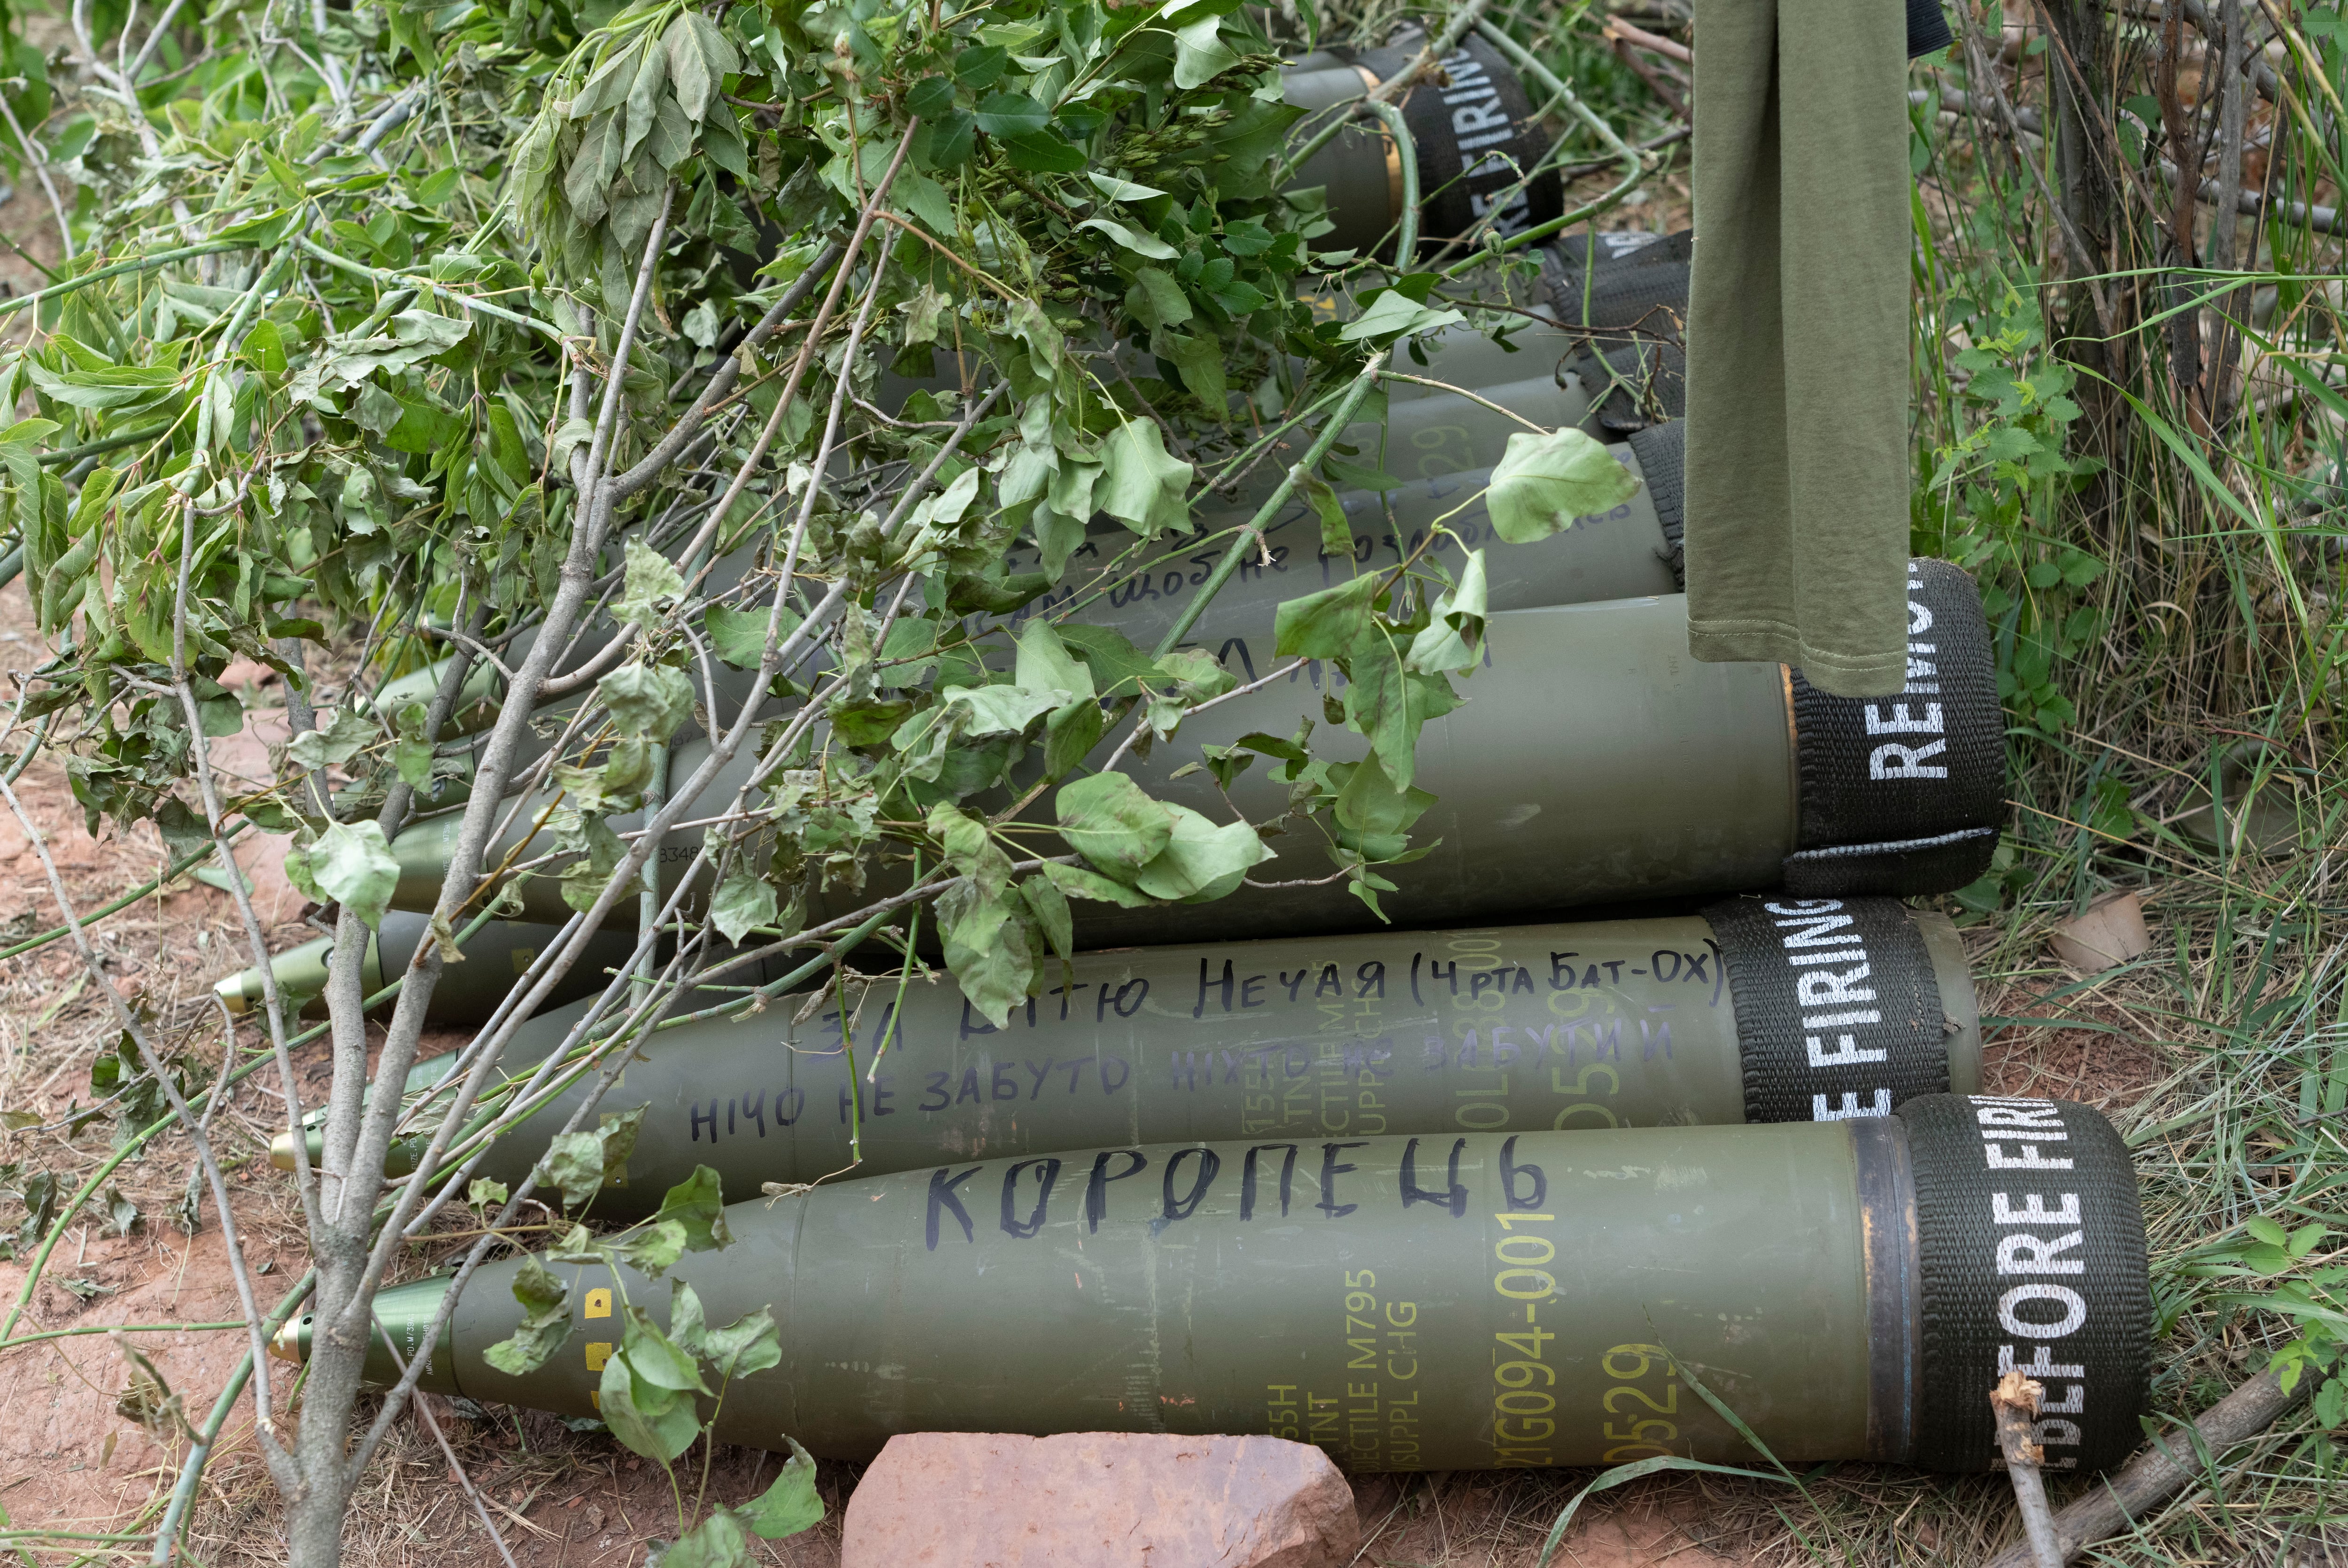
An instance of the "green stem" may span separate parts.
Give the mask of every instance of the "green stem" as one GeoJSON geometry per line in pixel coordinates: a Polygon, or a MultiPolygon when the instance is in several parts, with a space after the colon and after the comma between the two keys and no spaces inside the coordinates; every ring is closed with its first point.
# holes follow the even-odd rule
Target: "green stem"
{"type": "Polygon", "coordinates": [[[1475,29],[1480,36],[1512,60],[1529,77],[1560,101],[1597,135],[1609,150],[1624,161],[1626,173],[1617,185],[1591,203],[1505,239],[1490,235],[1475,254],[1445,270],[1444,278],[1456,279],[1501,253],[1537,242],[1615,206],[1646,175],[1645,162],[1637,150],[1625,143],[1607,120],[1587,107],[1570,88],[1526,48],[1492,24],[1479,21],[1475,29]]]}
{"type": "Polygon", "coordinates": [[[1370,98],[1363,105],[1384,122],[1395,145],[1403,191],[1403,209],[1397,219],[1396,257],[1403,267],[1416,252],[1422,189],[1414,140],[1402,108],[1394,104],[1370,98]]]}
{"type": "Polygon", "coordinates": [[[1228,548],[1205,580],[1196,589],[1179,617],[1153,650],[1152,656],[1159,659],[1173,652],[1199,621],[1208,605],[1234,574],[1260,536],[1286,502],[1297,484],[1332,449],[1376,381],[1386,357],[1381,351],[1358,374],[1325,425],[1302,459],[1286,471],[1273,491],[1228,548]]]}
{"type": "Polygon", "coordinates": [[[36,460],[41,467],[69,464],[86,457],[98,455],[138,443],[169,432],[178,423],[173,419],[69,448],[41,453],[36,460]]]}
{"type": "Polygon", "coordinates": [[[554,325],[449,288],[431,279],[370,267],[337,254],[304,236],[298,243],[311,256],[333,267],[384,284],[426,290],[463,308],[496,317],[561,341],[563,334],[554,325]]]}
{"type": "Polygon", "coordinates": [[[214,1322],[187,1322],[137,1324],[105,1324],[54,1330],[25,1336],[7,1341],[5,1349],[60,1338],[100,1334],[127,1333],[215,1331],[244,1328],[243,1320],[214,1322]]]}
{"type": "MultiPolygon", "coordinates": [[[[1155,649],[1153,656],[1162,658],[1175,650],[1239,567],[1264,529],[1285,504],[1294,487],[1319,463],[1338,439],[1385,367],[1387,354],[1380,351],[1364,366],[1302,459],[1291,466],[1272,493],[1226,551],[1155,649]]],[[[1398,225],[1397,257],[1413,255],[1417,242],[1419,180],[1414,143],[1401,110],[1374,99],[1363,105],[1385,122],[1397,148],[1404,189],[1404,209],[1398,225]]]]}
{"type": "Polygon", "coordinates": [[[247,247],[248,241],[211,241],[113,264],[7,301],[0,301],[0,317],[38,304],[115,276],[150,270],[179,261],[247,247]]]}
{"type": "MultiPolygon", "coordinates": [[[[211,856],[213,851],[209,843],[205,849],[173,863],[163,874],[81,918],[85,926],[148,896],[211,856]]],[[[42,946],[69,934],[69,927],[61,925],[0,951],[0,959],[10,958],[42,946]]],[[[29,746],[25,756],[16,759],[7,776],[11,783],[28,760],[35,748],[29,746]]],[[[246,824],[239,824],[223,836],[222,842],[238,835],[246,824]]]]}
{"type": "MultiPolygon", "coordinates": [[[[208,1458],[227,1418],[249,1382],[254,1366],[253,1354],[249,1346],[228,1383],[220,1395],[182,1465],[155,1537],[151,1563],[155,1568],[168,1568],[176,1539],[201,1480],[208,1458]]],[[[273,1336],[315,1287],[314,1269],[303,1276],[263,1323],[263,1338],[273,1336]]]]}

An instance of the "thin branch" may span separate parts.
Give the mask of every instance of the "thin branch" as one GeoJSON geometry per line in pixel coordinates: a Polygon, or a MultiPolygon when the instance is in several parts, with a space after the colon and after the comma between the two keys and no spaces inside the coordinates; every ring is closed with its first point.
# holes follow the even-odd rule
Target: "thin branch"
{"type": "MultiPolygon", "coordinates": [[[[507,1568],[520,1568],[481,1496],[423,1398],[414,1399],[412,1408],[420,1424],[424,1426],[442,1453],[452,1476],[471,1506],[507,1568]]],[[[407,1364],[396,1346],[394,1336],[383,1329],[378,1319],[376,1333],[376,1342],[384,1346],[396,1371],[405,1376],[407,1364]]]]}
{"type": "Polygon", "coordinates": [[[0,95],[0,111],[33,168],[53,210],[65,257],[70,262],[77,254],[68,218],[45,157],[20,123],[4,95],[0,95]]]}
{"type": "Polygon", "coordinates": [[[2034,1568],[2062,1568],[2062,1556],[2057,1547],[2043,1480],[2044,1449],[2034,1439],[2034,1418],[2044,1389],[2018,1368],[2006,1371],[1988,1397],[1994,1411],[1997,1437],[2034,1559],[2034,1568]]]}
{"type": "MultiPolygon", "coordinates": [[[[2209,1485],[2217,1479],[2213,1466],[2228,1450],[2260,1433],[2304,1399],[2320,1379],[2302,1373],[2293,1391],[2284,1391],[2278,1370],[2271,1368],[2234,1389],[2188,1427],[2169,1429],[2116,1475],[2103,1480],[2053,1517],[2062,1561],[2076,1557],[2088,1545],[2124,1532],[2178,1494],[2209,1485]]],[[[2024,1542],[1998,1553],[1984,1568],[2035,1568],[2032,1547],[2024,1542]]]]}

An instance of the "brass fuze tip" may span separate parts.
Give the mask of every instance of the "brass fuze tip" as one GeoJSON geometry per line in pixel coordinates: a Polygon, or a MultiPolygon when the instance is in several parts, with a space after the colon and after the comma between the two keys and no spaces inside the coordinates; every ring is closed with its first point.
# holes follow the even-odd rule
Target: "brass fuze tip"
{"type": "Polygon", "coordinates": [[[227,1011],[232,1015],[241,1015],[249,1010],[251,1005],[245,990],[243,975],[240,973],[216,980],[213,988],[216,995],[227,1011]]]}
{"type": "Polygon", "coordinates": [[[304,1319],[294,1317],[282,1325],[272,1336],[266,1346],[272,1357],[299,1363],[305,1358],[302,1332],[304,1319]]]}
{"type": "Polygon", "coordinates": [[[298,1162],[294,1133],[280,1133],[273,1139],[270,1148],[270,1163],[275,1169],[289,1172],[296,1170],[298,1162]]]}

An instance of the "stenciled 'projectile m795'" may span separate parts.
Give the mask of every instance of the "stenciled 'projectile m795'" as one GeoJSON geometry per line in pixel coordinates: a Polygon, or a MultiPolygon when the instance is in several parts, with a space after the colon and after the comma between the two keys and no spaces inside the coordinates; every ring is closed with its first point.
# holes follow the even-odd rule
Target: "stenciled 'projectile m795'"
{"type": "MultiPolygon", "coordinates": [[[[1766,897],[1727,900],[1700,916],[1289,939],[1084,954],[997,1029],[976,1016],[951,980],[856,980],[801,1025],[795,996],[750,1015],[702,1018],[643,1038],[599,1109],[642,1112],[624,1179],[595,1198],[595,1217],[634,1220],[702,1164],[716,1171],[731,1200],[841,1172],[892,1173],[938,1158],[1033,1154],[1110,1141],[1484,1132],[1880,1117],[1913,1095],[1980,1087],[1979,1016],[1959,937],[1944,917],[1881,899],[1797,901],[1766,897]]],[[[597,1075],[577,1062],[559,1069],[475,1168],[479,1176],[518,1184],[582,1103],[597,1075]]],[[[523,1024],[500,1060],[507,1079],[524,1084],[582,1016],[583,1003],[523,1024]]],[[[438,1122],[427,1091],[450,1074],[456,1057],[419,1062],[408,1079],[419,1126],[438,1122]]],[[[420,1154],[420,1138],[395,1143],[389,1166],[403,1174],[420,1154]]],[[[281,1138],[273,1157],[291,1167],[292,1145],[281,1138]]]]}
{"type": "MultiPolygon", "coordinates": [[[[2151,1315],[2142,1227],[2128,1150],[2092,1108],[2044,1099],[1938,1095],[1910,1099],[1892,1117],[1778,1126],[1453,1133],[1416,1138],[1305,1134],[1087,1148],[1010,1159],[957,1158],[725,1209],[731,1244],[682,1257],[671,1270],[714,1325],[766,1308],[779,1326],[780,1360],[729,1391],[716,1419],[716,1440],[860,1460],[901,1431],[1264,1433],[1319,1444],[1350,1470],[1367,1471],[1614,1464],[1663,1454],[1748,1464],[1761,1459],[1714,1400],[1786,1462],[1870,1460],[1982,1471],[2001,1462],[1988,1390],[2013,1367],[2044,1387],[2033,1434],[2052,1470],[2096,1471],[2140,1442],[2151,1315]]],[[[670,1318],[671,1284],[599,1263],[551,1261],[569,1332],[535,1371],[510,1376],[484,1358],[519,1326],[513,1257],[473,1275],[443,1336],[425,1338],[449,1280],[431,1278],[382,1293],[369,1377],[396,1377],[386,1335],[433,1391],[590,1418],[634,1388],[624,1340],[670,1318]]],[[[300,1357],[314,1325],[291,1322],[276,1347],[300,1357]]]]}

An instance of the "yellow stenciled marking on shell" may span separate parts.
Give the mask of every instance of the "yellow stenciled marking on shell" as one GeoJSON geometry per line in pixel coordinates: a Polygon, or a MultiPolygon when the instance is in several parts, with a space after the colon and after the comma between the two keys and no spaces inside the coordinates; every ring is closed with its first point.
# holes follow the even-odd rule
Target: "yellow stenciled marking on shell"
{"type": "Polygon", "coordinates": [[[591,1319],[612,1316],[612,1290],[607,1287],[597,1287],[589,1290],[585,1295],[584,1316],[591,1319]]]}
{"type": "Polygon", "coordinates": [[[610,1342],[588,1342],[585,1346],[585,1367],[592,1372],[601,1372],[610,1358],[613,1346],[610,1342]]]}

